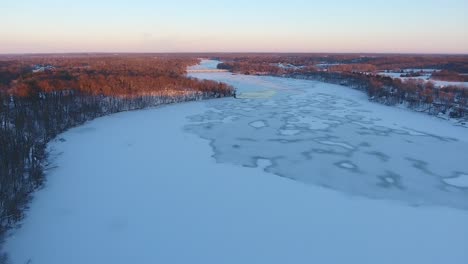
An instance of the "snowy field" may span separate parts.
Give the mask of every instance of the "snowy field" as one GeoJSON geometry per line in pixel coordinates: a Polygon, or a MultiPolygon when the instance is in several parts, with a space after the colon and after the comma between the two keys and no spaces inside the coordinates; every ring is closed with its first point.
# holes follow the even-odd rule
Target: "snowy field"
{"type": "MultiPolygon", "coordinates": [[[[402,73],[394,72],[379,72],[378,74],[383,76],[387,76],[393,78],[398,78],[403,80],[414,79],[418,79],[422,80],[426,82],[430,81],[431,82],[437,87],[443,87],[453,85],[468,88],[468,82],[445,81],[444,81],[432,79],[431,78],[432,71],[436,71],[435,70],[427,69],[421,69],[424,71],[422,75],[417,77],[401,77],[402,73]]],[[[416,69],[413,69],[415,73],[421,70],[416,69]]],[[[406,73],[408,72],[410,71],[406,71],[406,73]]]]}
{"type": "MultiPolygon", "coordinates": [[[[52,264],[73,263],[358,263],[439,263],[468,264],[468,165],[465,160],[468,149],[468,130],[430,116],[368,102],[366,95],[348,88],[311,81],[217,73],[196,73],[195,77],[225,81],[238,88],[238,99],[231,98],[174,105],[148,110],[122,113],[98,119],[60,135],[50,146],[56,167],[49,169],[45,188],[37,192],[23,224],[8,237],[4,249],[10,256],[12,263],[52,264]]],[[[205,61],[197,69],[217,67],[215,61],[205,61]]]]}

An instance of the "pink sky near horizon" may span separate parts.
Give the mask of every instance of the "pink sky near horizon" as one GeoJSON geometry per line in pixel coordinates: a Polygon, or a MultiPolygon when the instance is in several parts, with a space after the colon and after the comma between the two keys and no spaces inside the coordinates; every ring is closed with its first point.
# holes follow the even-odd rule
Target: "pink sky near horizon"
{"type": "Polygon", "coordinates": [[[0,18],[0,41],[0,53],[54,53],[77,52],[311,52],[394,53],[445,53],[468,54],[468,0],[435,1],[431,0],[409,2],[401,0],[387,1],[377,0],[373,1],[367,0],[346,1],[330,0],[326,2],[291,0],[286,4],[282,1],[256,1],[239,0],[235,2],[223,0],[189,1],[179,0],[169,1],[156,1],[136,0],[132,2],[116,0],[95,2],[90,0],[75,2],[48,0],[35,1],[29,0],[17,0],[4,3],[4,13],[0,18]]]}

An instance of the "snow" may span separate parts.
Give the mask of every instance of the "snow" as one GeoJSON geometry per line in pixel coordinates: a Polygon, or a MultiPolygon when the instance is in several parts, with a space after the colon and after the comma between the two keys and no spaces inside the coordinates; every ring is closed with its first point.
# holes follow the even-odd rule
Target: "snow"
{"type": "Polygon", "coordinates": [[[317,141],[322,144],[334,146],[338,146],[348,149],[353,150],[354,148],[354,147],[349,145],[345,143],[329,141],[317,141]]]}
{"type": "MultiPolygon", "coordinates": [[[[304,68],[304,66],[297,66],[292,64],[282,63],[277,63],[276,66],[277,66],[283,69],[297,69],[304,68]]],[[[272,64],[274,65],[276,64],[272,64]]]]}
{"type": "Polygon", "coordinates": [[[346,169],[356,169],[356,165],[352,164],[354,163],[343,161],[345,162],[342,162],[338,163],[338,167],[339,166],[346,169]]]}
{"type": "Polygon", "coordinates": [[[343,65],[343,63],[319,63],[314,65],[317,67],[323,69],[327,69],[332,66],[343,65]]]}
{"type": "Polygon", "coordinates": [[[243,92],[236,96],[238,97],[236,98],[245,99],[252,98],[250,99],[259,98],[268,98],[274,96],[275,92],[270,90],[264,90],[266,91],[248,92],[243,92]]]}
{"type": "Polygon", "coordinates": [[[48,170],[46,187],[36,193],[23,224],[7,238],[4,249],[10,256],[12,263],[56,264],[69,263],[390,263],[468,263],[468,217],[467,190],[445,182],[448,178],[468,175],[468,169],[464,159],[468,146],[466,129],[453,126],[442,120],[400,109],[369,103],[363,94],[344,87],[309,81],[253,76],[232,75],[228,73],[197,73],[192,76],[228,81],[242,92],[274,90],[275,94],[269,97],[238,99],[231,98],[174,105],[141,111],[121,113],[98,119],[62,134],[49,145],[56,168],[48,170]],[[290,121],[295,115],[312,116],[333,121],[328,128],[319,130],[290,121]],[[248,125],[259,121],[265,126],[260,129],[248,125]],[[280,134],[286,130],[297,130],[301,133],[280,134]]]}
{"type": "Polygon", "coordinates": [[[442,87],[454,85],[456,86],[460,86],[466,88],[468,88],[468,82],[463,82],[447,81],[443,81],[431,79],[429,80],[434,83],[437,87],[442,87]]]}
{"type": "Polygon", "coordinates": [[[264,121],[260,120],[256,121],[249,123],[250,126],[256,128],[262,128],[267,126],[267,125],[264,121]]]}
{"type": "Polygon", "coordinates": [[[190,67],[190,70],[213,70],[217,69],[217,67],[220,62],[215,60],[208,60],[204,59],[203,62],[203,64],[193,65],[195,66],[190,67]]]}
{"type": "MultiPolygon", "coordinates": [[[[445,81],[436,80],[431,78],[431,72],[436,70],[430,69],[422,69],[424,73],[420,76],[414,77],[401,77],[402,73],[398,72],[379,72],[378,74],[383,76],[387,76],[393,78],[398,78],[402,80],[414,79],[418,80],[422,80],[426,82],[430,81],[431,82],[437,87],[443,87],[453,85],[464,87],[468,88],[468,82],[445,81]]],[[[412,71],[412,70],[408,70],[404,72],[407,73],[412,71]]],[[[420,70],[414,70],[416,72],[422,71],[420,70]]]]}
{"type": "Polygon", "coordinates": [[[300,130],[290,129],[283,129],[279,130],[280,134],[283,135],[288,135],[290,136],[295,135],[300,133],[300,130]]]}
{"type": "Polygon", "coordinates": [[[468,166],[465,161],[468,148],[468,136],[466,128],[454,126],[446,120],[403,109],[381,105],[369,101],[364,93],[336,85],[304,80],[290,79],[262,76],[246,76],[224,73],[220,74],[198,74],[194,76],[226,82],[235,86],[240,94],[271,91],[268,97],[247,97],[227,102],[213,101],[208,104],[218,111],[215,118],[208,113],[191,117],[208,121],[187,126],[189,131],[209,140],[218,161],[249,167],[255,166],[255,161],[258,157],[272,160],[273,164],[268,171],[276,175],[315,185],[323,186],[346,193],[376,199],[396,200],[413,206],[436,205],[468,210],[468,191],[449,184],[443,179],[451,177],[458,172],[468,174],[468,166]],[[252,129],[249,124],[260,119],[268,125],[259,130],[252,129]],[[227,124],[220,122],[224,116],[237,116],[236,122],[227,124]],[[394,179],[393,184],[389,184],[388,177],[394,179]]]}
{"type": "Polygon", "coordinates": [[[468,188],[468,174],[461,174],[454,177],[444,179],[444,183],[445,182],[450,185],[459,187],[463,187],[468,188]]]}

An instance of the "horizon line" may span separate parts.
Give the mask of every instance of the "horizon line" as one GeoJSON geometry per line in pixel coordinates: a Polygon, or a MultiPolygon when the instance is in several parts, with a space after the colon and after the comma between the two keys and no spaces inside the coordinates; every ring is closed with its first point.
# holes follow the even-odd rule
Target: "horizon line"
{"type": "Polygon", "coordinates": [[[119,52],[105,51],[107,52],[97,51],[92,51],[88,52],[84,51],[73,51],[71,52],[18,52],[4,53],[0,52],[0,56],[11,55],[80,55],[93,54],[97,55],[101,54],[110,55],[133,54],[314,54],[318,55],[322,54],[351,55],[431,55],[468,56],[468,53],[449,53],[438,52],[434,53],[420,52],[313,52],[315,51],[307,52],[303,52],[291,51],[293,52],[283,51],[274,52],[272,51],[183,51],[177,52],[173,51],[165,52],[137,52],[131,51],[119,52]]]}

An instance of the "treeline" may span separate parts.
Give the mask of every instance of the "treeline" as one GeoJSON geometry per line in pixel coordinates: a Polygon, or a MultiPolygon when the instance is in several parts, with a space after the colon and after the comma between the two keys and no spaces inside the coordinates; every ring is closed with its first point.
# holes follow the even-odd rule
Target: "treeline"
{"type": "Polygon", "coordinates": [[[379,69],[374,65],[370,64],[366,64],[356,63],[354,64],[344,64],[334,65],[329,67],[328,70],[334,72],[375,72],[379,69]]]}
{"type": "Polygon", "coordinates": [[[276,65],[266,63],[275,69],[270,70],[256,59],[251,63],[244,61],[226,61],[218,67],[232,70],[234,72],[255,74],[257,72],[262,75],[266,74],[276,76],[317,80],[325,82],[343,85],[364,91],[368,94],[371,100],[390,105],[401,103],[405,103],[410,107],[433,114],[443,113],[455,118],[460,118],[468,116],[468,89],[462,87],[452,86],[447,86],[442,88],[438,88],[431,82],[415,79],[402,80],[398,78],[392,78],[375,74],[368,70],[372,68],[366,64],[357,64],[349,66],[336,65],[326,70],[320,70],[313,66],[290,68],[285,69],[276,65]]]}
{"type": "Polygon", "coordinates": [[[79,91],[86,94],[113,96],[137,96],[168,91],[186,91],[215,92],[221,95],[229,93],[231,88],[224,84],[188,78],[185,76],[186,67],[198,63],[196,59],[191,58],[140,56],[126,56],[92,57],[63,58],[59,57],[38,57],[27,58],[22,57],[13,61],[0,61],[0,89],[19,96],[28,96],[40,92],[49,92],[61,90],[70,90],[79,91]]]}
{"type": "Polygon", "coordinates": [[[32,192],[42,185],[44,178],[45,161],[47,157],[46,148],[47,143],[65,130],[101,116],[118,112],[178,102],[228,96],[233,95],[233,88],[223,83],[199,80],[186,77],[185,72],[187,66],[197,63],[195,58],[140,56],[107,56],[103,57],[89,56],[67,57],[45,56],[47,57],[16,57],[12,59],[0,61],[0,234],[22,218],[22,211],[26,205],[32,192]]]}
{"type": "Polygon", "coordinates": [[[456,72],[445,70],[441,70],[443,71],[439,71],[432,73],[431,78],[438,80],[445,81],[464,82],[468,82],[468,75],[463,75],[456,72]]]}
{"type": "Polygon", "coordinates": [[[217,69],[223,69],[247,75],[253,74],[260,75],[265,74],[263,75],[271,74],[276,75],[283,74],[287,72],[286,70],[278,66],[267,63],[259,63],[239,62],[233,62],[229,63],[222,63],[218,64],[217,69]]]}
{"type": "Polygon", "coordinates": [[[266,64],[265,65],[271,64],[286,63],[298,66],[312,67],[321,64],[354,64],[373,65],[378,71],[387,70],[397,71],[405,69],[431,69],[446,70],[458,73],[468,73],[468,55],[433,55],[429,54],[425,55],[421,54],[412,55],[390,54],[348,54],[304,53],[281,53],[277,54],[275,53],[243,54],[212,54],[211,57],[227,62],[234,63],[266,64]]]}

